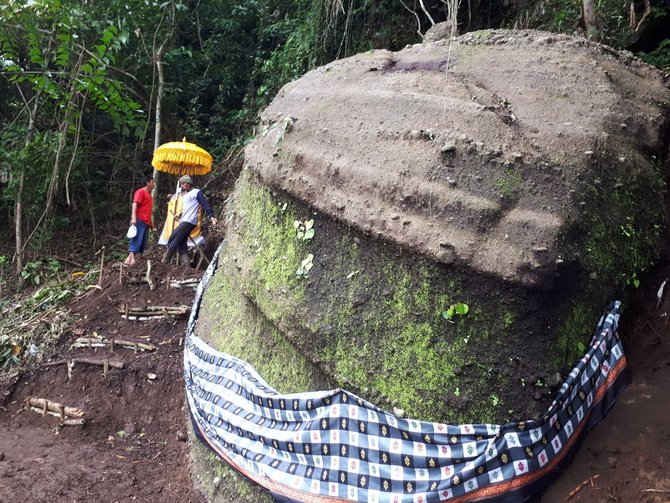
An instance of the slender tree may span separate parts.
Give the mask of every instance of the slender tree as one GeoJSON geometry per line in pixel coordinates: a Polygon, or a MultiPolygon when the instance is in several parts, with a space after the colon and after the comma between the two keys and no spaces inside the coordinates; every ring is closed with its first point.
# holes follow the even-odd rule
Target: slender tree
{"type": "Polygon", "coordinates": [[[594,0],[583,0],[583,16],[585,28],[586,33],[589,38],[594,36],[597,32],[597,18],[596,9],[595,5],[594,0]]]}
{"type": "MultiPolygon", "coordinates": [[[[89,106],[101,111],[112,121],[119,134],[127,136],[141,132],[140,105],[129,98],[124,83],[112,77],[111,69],[116,55],[128,39],[128,33],[114,25],[99,26],[100,30],[91,30],[83,21],[87,16],[78,2],[35,0],[18,0],[0,7],[0,16],[4,22],[0,26],[0,76],[16,87],[26,106],[16,108],[18,116],[8,118],[13,123],[23,115],[27,116],[26,140],[23,150],[27,162],[12,167],[12,175],[18,179],[14,202],[15,222],[15,262],[17,274],[23,270],[27,245],[41,226],[48,222],[61,187],[65,186],[68,206],[72,204],[68,183],[77,150],[83,117],[89,106]],[[29,236],[24,238],[26,227],[25,217],[26,201],[25,183],[27,171],[36,160],[27,157],[37,130],[52,131],[58,139],[54,156],[41,161],[50,167],[42,214],[34,224],[29,236]],[[63,162],[67,146],[71,157],[63,177],[63,162]],[[52,111],[42,122],[38,121],[38,112],[52,111]],[[27,96],[33,96],[33,104],[28,104],[27,96]]],[[[39,201],[32,199],[31,205],[39,205],[39,201]]]]}

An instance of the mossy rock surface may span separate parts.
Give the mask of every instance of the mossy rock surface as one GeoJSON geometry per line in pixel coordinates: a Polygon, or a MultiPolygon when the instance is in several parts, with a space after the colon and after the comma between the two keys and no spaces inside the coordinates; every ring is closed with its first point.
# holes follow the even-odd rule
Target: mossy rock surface
{"type": "Polygon", "coordinates": [[[453,41],[413,46],[399,52],[373,51],[327,65],[286,86],[262,116],[262,129],[246,151],[246,165],[228,205],[226,246],[201,310],[198,334],[217,348],[250,362],[276,390],[289,393],[342,386],[387,410],[402,409],[408,417],[451,423],[492,422],[538,417],[546,410],[561,376],[581,352],[608,300],[621,296],[656,259],[664,219],[663,166],[667,158],[670,93],[658,72],[639,61],[588,41],[544,33],[488,31],[468,34],[453,41]],[[469,306],[468,314],[443,315],[458,303],[469,306]]]}

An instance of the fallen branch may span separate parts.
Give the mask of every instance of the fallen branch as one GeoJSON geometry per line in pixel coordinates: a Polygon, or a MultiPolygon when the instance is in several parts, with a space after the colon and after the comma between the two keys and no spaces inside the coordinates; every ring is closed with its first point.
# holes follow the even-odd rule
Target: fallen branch
{"type": "Polygon", "coordinates": [[[150,289],[154,289],[150,286],[153,284],[148,282],[146,277],[128,277],[126,281],[127,284],[136,285],[134,284],[138,284],[149,283],[150,289]]]}
{"type": "Polygon", "coordinates": [[[129,307],[118,311],[126,314],[131,313],[146,313],[155,312],[166,313],[166,312],[170,313],[175,312],[173,313],[185,314],[189,312],[191,307],[183,305],[179,306],[153,306],[137,307],[133,308],[129,307]]]}
{"type": "Polygon", "coordinates": [[[93,336],[89,337],[80,337],[72,344],[71,348],[90,348],[107,347],[113,350],[113,346],[119,346],[137,351],[153,351],[157,348],[152,344],[122,339],[108,339],[98,336],[93,336]]]}
{"type": "Polygon", "coordinates": [[[145,281],[149,284],[150,290],[154,291],[155,287],[153,280],[152,282],[151,275],[151,271],[152,265],[151,260],[147,260],[147,269],[145,277],[145,281]]]}
{"type": "Polygon", "coordinates": [[[71,358],[73,359],[61,360],[44,364],[44,365],[49,367],[56,366],[66,364],[77,363],[93,365],[115,368],[120,369],[124,368],[124,364],[122,361],[103,359],[81,358],[71,358]]]}
{"type": "MultiPolygon", "coordinates": [[[[77,418],[75,419],[67,418],[62,420],[58,423],[64,426],[68,426],[85,425],[85,418],[77,418]]],[[[46,414],[61,418],[60,414],[48,410],[46,414]]],[[[36,407],[29,407],[32,412],[42,413],[42,410],[36,407]]]]}
{"type": "Polygon", "coordinates": [[[646,490],[642,490],[641,493],[670,493],[670,489],[644,489],[646,490]]]}
{"type": "Polygon", "coordinates": [[[81,409],[65,406],[56,402],[41,398],[30,397],[25,400],[24,405],[25,408],[41,414],[43,416],[50,415],[61,418],[60,424],[65,425],[81,425],[85,423],[84,413],[81,409]]]}
{"type": "Polygon", "coordinates": [[[593,488],[593,482],[601,475],[597,474],[599,475],[595,475],[584,481],[571,492],[566,499],[566,501],[568,501],[573,497],[582,489],[587,485],[589,485],[590,484],[593,488]]]}
{"type": "Polygon", "coordinates": [[[162,319],[173,319],[174,317],[175,316],[163,315],[141,316],[128,316],[122,315],[122,318],[127,320],[130,321],[150,321],[162,319]]]}
{"type": "Polygon", "coordinates": [[[170,280],[170,287],[175,288],[191,288],[196,289],[199,283],[199,280],[195,278],[179,280],[170,280]]]}
{"type": "Polygon", "coordinates": [[[146,321],[154,319],[169,318],[173,318],[185,316],[190,312],[190,308],[187,306],[151,306],[131,308],[126,305],[118,311],[122,314],[122,318],[134,321],[146,321]]]}

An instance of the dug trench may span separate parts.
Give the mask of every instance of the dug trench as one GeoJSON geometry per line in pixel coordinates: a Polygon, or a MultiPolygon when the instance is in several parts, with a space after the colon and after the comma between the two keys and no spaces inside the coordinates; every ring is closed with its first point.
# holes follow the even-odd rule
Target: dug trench
{"type": "Polygon", "coordinates": [[[106,502],[140,501],[145,502],[200,502],[200,498],[192,487],[188,471],[188,425],[184,407],[182,345],[186,322],[194,294],[193,287],[170,287],[170,279],[199,279],[201,271],[158,263],[157,257],[149,255],[152,260],[153,291],[144,280],[146,263],[119,272],[120,265],[110,269],[98,288],[93,288],[69,305],[72,324],[50,354],[40,356],[28,363],[16,377],[5,376],[0,398],[0,501],[25,502],[51,501],[55,498],[73,502],[95,501],[106,502]],[[30,398],[39,398],[57,404],[78,409],[83,413],[84,425],[60,425],[63,419],[25,405],[30,398]],[[142,321],[124,319],[127,313],[131,319],[135,308],[150,308],[143,317],[152,318],[142,321]],[[96,337],[117,342],[94,348],[96,337]],[[167,314],[155,308],[189,306],[186,310],[168,310],[167,314]]]}

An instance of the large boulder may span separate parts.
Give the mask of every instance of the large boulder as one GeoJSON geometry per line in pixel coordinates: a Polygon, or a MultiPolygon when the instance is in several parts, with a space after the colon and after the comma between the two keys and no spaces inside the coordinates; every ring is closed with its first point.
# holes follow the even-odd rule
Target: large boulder
{"type": "Polygon", "coordinates": [[[249,361],[270,384],[284,393],[341,386],[381,406],[415,418],[451,422],[498,422],[541,416],[563,371],[583,348],[607,300],[622,293],[656,257],[664,214],[662,167],[667,155],[670,93],[659,72],[629,55],[578,38],[528,31],[487,31],[410,47],[398,52],[372,51],[326,65],[285,86],[262,116],[260,130],[246,150],[245,168],[228,205],[228,233],[219,268],[202,305],[198,334],[219,349],[249,361]]]}

